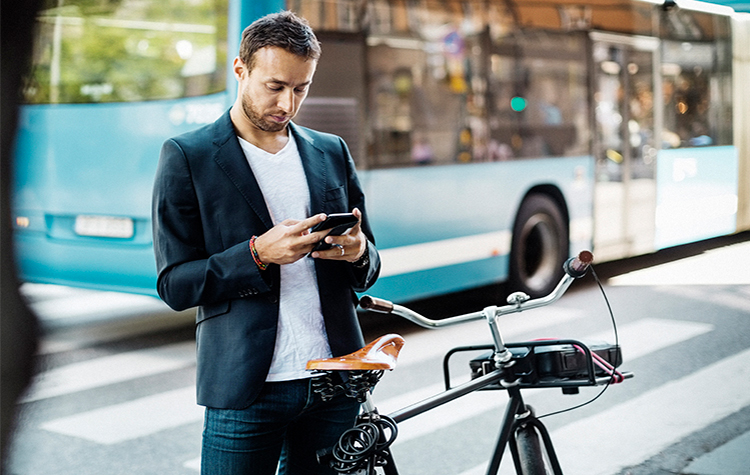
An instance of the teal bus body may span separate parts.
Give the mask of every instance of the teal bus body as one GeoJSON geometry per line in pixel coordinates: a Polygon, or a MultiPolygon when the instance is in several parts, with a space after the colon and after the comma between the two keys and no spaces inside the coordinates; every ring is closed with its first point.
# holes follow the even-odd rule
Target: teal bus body
{"type": "MultiPolygon", "coordinates": [[[[392,15],[368,3],[368,15],[360,15],[351,2],[310,0],[204,0],[192,3],[216,7],[215,24],[191,20],[165,27],[163,22],[115,24],[129,34],[142,27],[151,30],[123,44],[137,55],[155,45],[199,59],[180,64],[181,84],[165,82],[158,95],[182,87],[182,93],[170,98],[83,100],[79,97],[137,89],[149,81],[118,86],[119,73],[64,90],[42,72],[50,88],[29,89],[35,99],[21,108],[15,151],[13,206],[15,249],[20,278],[24,281],[156,295],[156,276],[152,245],[150,207],[152,185],[161,146],[166,139],[214,121],[233,104],[237,85],[230,68],[244,27],[262,15],[289,7],[306,17],[319,34],[324,50],[311,92],[296,123],[344,136],[355,159],[383,264],[381,276],[370,293],[396,301],[408,301],[510,280],[530,292],[547,290],[564,258],[584,248],[607,261],[739,231],[738,208],[742,205],[739,168],[748,155],[732,143],[732,124],[725,52],[730,50],[725,30],[717,27],[712,41],[694,42],[701,55],[680,53],[688,39],[644,39],[642,30],[611,33],[535,30],[533,15],[522,21],[529,26],[504,39],[493,38],[491,23],[463,35],[435,36],[435,30],[395,32],[402,2],[387,3],[392,15]],[[705,97],[721,99],[713,112],[691,120],[702,136],[661,143],[656,134],[684,134],[691,105],[666,103],[668,81],[696,80],[709,64],[719,64],[714,80],[703,83],[705,97]],[[425,140],[434,146],[435,156],[422,163],[418,145],[425,140]],[[545,103],[556,95],[568,101],[560,112],[545,103]],[[198,45],[212,44],[213,55],[201,56],[198,45]],[[663,63],[664,76],[651,75],[650,68],[663,63]],[[53,104],[53,93],[71,97],[53,104]],[[209,82],[206,94],[193,92],[209,82]],[[188,43],[177,41],[184,29],[188,43]],[[639,115],[650,102],[653,111],[639,115]]],[[[50,31],[63,31],[80,19],[60,16],[54,5],[39,18],[51,64],[73,46],[57,43],[50,31]]],[[[630,8],[659,16],[658,7],[635,1],[630,8]]],[[[452,16],[457,10],[446,5],[413,4],[407,8],[445,8],[452,16]]],[[[471,15],[474,1],[449,0],[464,5],[463,14],[471,15]]],[[[92,18],[85,24],[110,25],[116,20],[92,18]]],[[[489,2],[499,12],[504,3],[489,2]]],[[[521,0],[518,15],[527,15],[521,0]]]]}
{"type": "Polygon", "coordinates": [[[592,157],[557,157],[539,160],[451,165],[436,167],[361,171],[360,177],[365,189],[374,230],[383,261],[383,272],[371,292],[375,295],[385,295],[399,301],[456,291],[506,280],[508,276],[508,264],[515,213],[524,197],[535,188],[547,185],[559,189],[566,200],[571,223],[578,223],[576,239],[571,239],[571,249],[589,248],[591,244],[591,208],[594,173],[592,157]]]}
{"type": "Polygon", "coordinates": [[[28,226],[16,228],[15,241],[20,278],[26,281],[143,293],[155,295],[155,265],[152,246],[150,207],[152,185],[161,146],[165,138],[194,129],[198,123],[211,121],[227,107],[228,99],[225,93],[208,97],[132,104],[87,104],[35,105],[22,108],[16,145],[15,168],[14,214],[28,219],[28,226]],[[78,235],[73,231],[77,215],[130,217],[134,225],[133,237],[113,238],[78,235]]]}
{"type": "MultiPolygon", "coordinates": [[[[155,268],[151,237],[150,196],[158,155],[163,139],[188,130],[222,112],[228,98],[221,94],[205,98],[134,105],[38,106],[24,108],[16,154],[30,158],[16,163],[15,215],[28,217],[30,225],[14,235],[22,280],[155,295],[155,268]],[[76,214],[134,217],[135,230],[132,238],[81,237],[73,231],[76,214]],[[107,134],[107,155],[102,155],[97,131],[91,133],[92,140],[78,139],[74,148],[66,149],[59,145],[69,143],[69,134],[79,134],[80,117],[97,124],[98,130],[126,132],[107,134]],[[52,109],[67,127],[42,125],[52,109]],[[140,140],[132,143],[133,131],[134,127],[140,140]],[[194,110],[190,119],[183,109],[194,110]]],[[[470,288],[506,279],[514,213],[526,193],[536,186],[547,185],[557,187],[566,198],[572,220],[590,224],[593,158],[583,156],[524,161],[402,169],[367,170],[359,171],[379,249],[383,253],[384,271],[373,292],[401,301],[470,288]],[[437,268],[431,259],[404,266],[399,250],[413,257],[423,243],[434,243],[429,257],[438,252],[448,264],[437,268]],[[461,251],[455,245],[472,246],[475,239],[486,247],[467,257],[450,258],[461,251]],[[494,244],[489,248],[480,236],[489,235],[494,244]],[[535,177],[527,181],[517,177],[535,177]]],[[[590,247],[590,231],[573,243],[574,248],[590,247]]]]}
{"type": "Polygon", "coordinates": [[[655,248],[660,249],[668,247],[734,233],[737,229],[739,160],[737,148],[732,146],[665,150],[661,151],[658,158],[657,179],[657,199],[655,248]]]}

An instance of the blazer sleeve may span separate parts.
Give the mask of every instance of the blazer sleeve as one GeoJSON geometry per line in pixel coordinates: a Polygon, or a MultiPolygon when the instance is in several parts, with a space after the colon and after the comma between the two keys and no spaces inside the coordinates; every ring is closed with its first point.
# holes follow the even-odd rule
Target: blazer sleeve
{"type": "Polygon", "coordinates": [[[362,213],[362,221],[361,228],[368,239],[368,244],[367,248],[368,256],[368,264],[360,268],[350,265],[352,288],[357,292],[363,292],[370,288],[376,281],[379,275],[381,266],[380,257],[375,242],[375,238],[372,231],[365,203],[365,196],[357,175],[355,164],[344,141],[340,139],[344,155],[346,158],[346,165],[348,181],[347,185],[349,200],[349,209],[358,208],[362,213]]]}
{"type": "Polygon", "coordinates": [[[195,182],[185,150],[173,139],[169,139],[162,147],[153,190],[152,213],[154,249],[157,268],[157,290],[159,295],[172,309],[179,310],[248,296],[270,291],[271,287],[254,263],[249,248],[249,239],[217,252],[211,252],[205,241],[206,224],[202,215],[195,182]]]}

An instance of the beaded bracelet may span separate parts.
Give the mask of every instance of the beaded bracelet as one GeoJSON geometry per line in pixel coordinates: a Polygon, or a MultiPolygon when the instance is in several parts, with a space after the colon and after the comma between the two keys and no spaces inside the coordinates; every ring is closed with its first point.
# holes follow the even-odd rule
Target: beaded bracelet
{"type": "Polygon", "coordinates": [[[269,264],[264,264],[260,259],[257,251],[255,247],[255,241],[257,236],[253,235],[249,242],[250,250],[254,261],[260,270],[266,270],[269,264]]]}

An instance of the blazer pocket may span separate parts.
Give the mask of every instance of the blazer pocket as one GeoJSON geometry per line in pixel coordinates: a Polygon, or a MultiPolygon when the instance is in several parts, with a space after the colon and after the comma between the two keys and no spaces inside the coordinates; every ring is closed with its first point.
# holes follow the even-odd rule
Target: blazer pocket
{"type": "Polygon", "coordinates": [[[345,212],[349,212],[346,196],[345,188],[343,185],[336,188],[326,190],[324,197],[325,208],[330,212],[340,213],[345,212]]]}
{"type": "Polygon", "coordinates": [[[197,312],[196,319],[196,324],[211,318],[228,313],[230,309],[230,301],[226,301],[218,303],[199,307],[197,312]]]}

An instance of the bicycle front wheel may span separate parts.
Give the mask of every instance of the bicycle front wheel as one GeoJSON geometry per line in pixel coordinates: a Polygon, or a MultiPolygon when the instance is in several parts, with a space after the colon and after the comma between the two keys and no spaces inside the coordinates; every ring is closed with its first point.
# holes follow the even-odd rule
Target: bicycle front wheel
{"type": "Polygon", "coordinates": [[[539,435],[536,430],[532,425],[523,425],[517,429],[515,436],[518,458],[516,467],[519,475],[547,475],[548,473],[545,464],[545,457],[539,435]]]}

